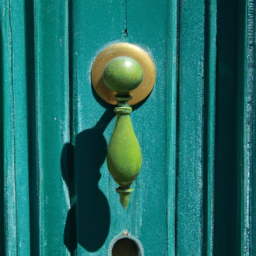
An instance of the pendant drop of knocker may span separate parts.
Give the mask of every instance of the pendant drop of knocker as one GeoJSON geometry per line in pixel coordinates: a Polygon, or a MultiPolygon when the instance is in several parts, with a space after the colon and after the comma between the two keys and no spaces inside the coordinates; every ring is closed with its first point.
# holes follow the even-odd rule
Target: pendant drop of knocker
{"type": "Polygon", "coordinates": [[[116,190],[120,196],[120,201],[125,210],[128,207],[132,190],[131,185],[137,177],[140,171],[142,163],[142,156],[140,147],[132,126],[130,116],[132,109],[129,103],[134,104],[144,99],[150,92],[154,86],[155,76],[155,71],[153,63],[151,59],[145,51],[138,47],[127,43],[121,43],[112,45],[99,54],[93,65],[92,72],[92,83],[97,93],[106,101],[112,104],[118,104],[114,110],[117,117],[115,127],[107,149],[107,163],[110,174],[119,186],[116,190]]]}

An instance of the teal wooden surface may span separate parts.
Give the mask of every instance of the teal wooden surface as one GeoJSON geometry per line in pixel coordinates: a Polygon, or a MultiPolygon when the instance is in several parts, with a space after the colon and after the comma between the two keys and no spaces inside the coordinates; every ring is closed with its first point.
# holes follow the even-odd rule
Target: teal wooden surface
{"type": "Polygon", "coordinates": [[[177,107],[178,77],[178,36],[179,2],[176,0],[168,1],[167,6],[167,30],[166,37],[167,35],[166,44],[166,84],[168,85],[166,89],[166,127],[167,131],[166,138],[166,151],[167,191],[168,195],[167,202],[167,231],[168,243],[167,256],[176,255],[176,185],[176,169],[177,157],[176,148],[177,144],[176,140],[177,132],[177,107]]]}
{"type": "Polygon", "coordinates": [[[177,162],[177,202],[176,239],[176,250],[177,255],[203,255],[203,243],[204,239],[203,220],[204,213],[203,206],[204,196],[203,198],[204,178],[205,173],[203,171],[204,118],[203,114],[204,102],[204,53],[205,37],[204,33],[205,21],[205,2],[200,0],[193,1],[180,1],[180,43],[179,54],[180,58],[179,63],[179,100],[178,113],[177,150],[178,157],[177,162]]]}
{"type": "Polygon", "coordinates": [[[254,48],[255,40],[255,2],[251,0],[247,0],[244,9],[244,15],[241,15],[242,23],[244,26],[244,36],[245,40],[242,44],[243,50],[243,60],[244,68],[242,71],[244,77],[243,100],[243,150],[242,179],[241,183],[242,191],[242,204],[241,208],[242,212],[241,214],[242,218],[241,227],[242,231],[241,246],[241,255],[255,255],[255,232],[253,228],[255,219],[254,217],[255,211],[253,211],[254,206],[253,195],[255,190],[253,180],[255,169],[255,163],[253,157],[255,157],[255,141],[254,137],[256,132],[254,119],[255,119],[254,105],[253,105],[255,98],[255,46],[254,48]]]}
{"type": "Polygon", "coordinates": [[[29,200],[28,153],[27,110],[26,77],[25,38],[25,19],[23,15],[19,15],[19,11],[24,12],[24,2],[16,2],[11,6],[9,1],[1,1],[1,46],[2,52],[1,57],[2,69],[1,86],[3,105],[2,117],[3,122],[2,167],[2,179],[4,200],[3,204],[4,228],[2,231],[4,234],[5,247],[2,243],[1,247],[4,253],[4,246],[6,255],[25,255],[30,253],[30,235],[29,200]]]}
{"type": "Polygon", "coordinates": [[[106,255],[111,241],[124,230],[141,241],[146,256],[203,255],[256,255],[255,227],[256,223],[255,142],[255,0],[232,1],[202,0],[167,0],[159,2],[155,0],[72,1],[46,0],[0,0],[0,74],[1,80],[0,103],[0,154],[1,177],[0,182],[0,255],[83,255],[98,256],[106,255]],[[141,172],[133,185],[134,190],[128,210],[124,210],[119,202],[119,196],[115,191],[117,185],[109,174],[105,160],[107,147],[115,125],[114,107],[103,102],[93,90],[90,75],[92,64],[98,53],[107,46],[117,42],[127,42],[139,45],[149,53],[155,64],[157,75],[154,89],[147,99],[133,108],[131,115],[132,123],[142,151],[143,161],[141,172]]]}
{"type": "Polygon", "coordinates": [[[205,2],[205,26],[204,67],[205,78],[204,83],[204,104],[205,108],[204,115],[204,155],[204,216],[204,254],[209,256],[214,254],[214,224],[215,182],[215,144],[216,102],[216,78],[217,46],[217,0],[210,0],[205,2]]]}
{"type": "Polygon", "coordinates": [[[74,4],[73,9],[74,30],[73,35],[73,63],[75,72],[73,77],[74,131],[76,135],[75,150],[75,172],[78,176],[77,181],[77,238],[78,245],[77,249],[78,255],[103,255],[107,250],[111,240],[125,229],[140,240],[144,246],[145,254],[150,255],[161,254],[166,256],[167,250],[166,201],[166,195],[162,189],[166,187],[166,179],[165,148],[166,135],[164,115],[157,115],[161,112],[165,112],[165,105],[163,98],[165,91],[164,81],[165,73],[164,69],[165,57],[165,51],[158,51],[165,48],[165,40],[159,41],[158,38],[165,37],[166,29],[166,15],[165,10],[166,2],[156,8],[154,2],[142,2],[132,1],[124,4],[120,1],[116,1],[111,4],[107,3],[105,8],[98,4],[92,5],[81,1],[74,4]],[[103,160],[106,153],[99,148],[104,148],[109,140],[114,127],[115,119],[108,123],[113,115],[113,107],[108,106],[95,98],[91,89],[90,70],[93,60],[105,46],[116,41],[126,41],[137,44],[150,52],[153,58],[159,60],[157,67],[157,85],[148,99],[141,107],[132,112],[131,117],[135,133],[142,149],[143,161],[141,172],[134,185],[135,190],[131,199],[130,206],[126,212],[118,202],[118,194],[114,191],[117,185],[109,176],[106,164],[103,160]],[[94,17],[103,17],[96,29],[100,32],[95,34],[95,26],[89,21],[94,17]],[[148,21],[153,17],[157,17],[158,26],[152,27],[148,21]],[[87,168],[84,159],[81,155],[87,154],[87,160],[91,159],[87,168]],[[96,173],[86,182],[86,173],[92,172],[96,173]],[[101,162],[97,164],[94,159],[96,154],[100,154],[101,162]],[[96,149],[90,154],[91,149],[95,144],[99,145],[98,153],[96,149]],[[155,35],[149,41],[147,35],[149,30],[155,35]],[[152,177],[159,182],[156,187],[152,182],[152,177]],[[138,21],[146,29],[142,30],[137,25],[138,21]],[[88,194],[95,193],[95,198],[90,198],[88,194]],[[90,35],[90,39],[84,41],[85,35],[90,35]],[[162,100],[162,104],[158,104],[157,98],[162,100]],[[153,229],[148,223],[158,227],[153,229]],[[99,172],[102,174],[99,182],[99,172]],[[103,30],[106,26],[109,30],[103,30]],[[154,204],[154,211],[151,210],[154,204]],[[153,240],[152,237],[159,237],[153,240]],[[157,158],[157,162],[152,159],[157,158]],[[146,200],[151,204],[146,204],[146,200]]]}
{"type": "Polygon", "coordinates": [[[167,255],[168,249],[168,233],[167,218],[168,214],[167,203],[167,194],[162,192],[168,188],[168,177],[166,159],[166,150],[167,146],[164,142],[167,138],[166,127],[167,123],[166,116],[166,68],[166,41],[158,38],[167,38],[167,15],[166,10],[169,4],[168,1],[163,1],[161,5],[156,5],[155,1],[127,1],[127,21],[128,35],[127,39],[133,43],[141,46],[151,54],[156,68],[156,79],[155,86],[147,101],[136,110],[131,116],[135,132],[137,136],[142,149],[143,163],[140,175],[137,180],[137,183],[135,187],[137,195],[137,199],[134,205],[134,210],[130,212],[132,220],[134,215],[137,216],[134,223],[131,222],[129,229],[135,229],[132,233],[139,238],[144,247],[145,255],[153,255],[158,254],[167,255]],[[157,185],[152,182],[152,178],[157,181],[157,185]],[[145,200],[149,200],[150,204],[145,204],[145,200]],[[151,35],[149,40],[147,39],[149,34],[151,35]],[[152,229],[152,225],[157,228],[152,229]],[[158,114],[163,112],[164,115],[158,114]],[[152,26],[153,22],[156,26],[152,26]],[[152,160],[157,158],[157,161],[152,160]],[[149,186],[152,189],[148,190],[149,186]],[[146,224],[151,222],[151,225],[146,224]],[[154,209],[152,212],[152,205],[154,209]]]}
{"type": "Polygon", "coordinates": [[[67,4],[62,8],[56,10],[55,2],[51,9],[50,2],[40,1],[34,3],[35,16],[33,13],[33,1],[1,1],[1,68],[1,82],[3,105],[2,117],[3,121],[3,141],[2,145],[3,151],[3,190],[4,200],[3,204],[5,245],[1,245],[1,255],[54,255],[58,254],[65,255],[67,250],[63,242],[63,234],[69,202],[68,190],[62,177],[60,157],[63,145],[69,141],[69,103],[67,37],[67,4]],[[46,27],[51,27],[51,32],[47,31],[46,27]]]}
{"type": "Polygon", "coordinates": [[[33,214],[36,214],[38,229],[38,239],[34,244],[35,255],[67,255],[68,251],[63,242],[64,231],[68,210],[70,203],[67,182],[61,160],[62,149],[66,143],[70,142],[69,121],[69,85],[68,42],[68,1],[38,1],[34,2],[34,68],[35,76],[34,91],[35,103],[34,107],[35,121],[32,125],[34,127],[36,136],[32,140],[37,146],[35,157],[36,159],[31,182],[37,185],[36,191],[38,196],[33,197],[34,209],[33,214]]]}
{"type": "MultiPolygon", "coordinates": [[[[247,41],[250,46],[250,62],[249,62],[252,68],[250,70],[250,86],[253,91],[252,99],[255,104],[256,100],[255,85],[256,81],[255,76],[255,57],[256,59],[255,52],[255,45],[254,41],[255,35],[254,25],[255,21],[255,3],[254,1],[250,3],[250,8],[247,13],[250,14],[250,40],[247,41]]],[[[250,222],[251,226],[250,227],[250,255],[256,255],[256,221],[256,190],[251,189],[250,200],[250,216],[251,214],[250,222]]],[[[255,141],[256,143],[256,108],[254,103],[252,107],[252,134],[251,132],[252,140],[252,147],[251,176],[251,182],[250,184],[252,188],[256,187],[256,174],[255,176],[256,170],[256,153],[255,155],[256,146],[255,141]]]]}
{"type": "Polygon", "coordinates": [[[251,126],[247,126],[250,132],[249,134],[252,141],[249,153],[250,158],[251,156],[250,167],[250,182],[248,187],[250,192],[249,217],[250,215],[249,221],[250,225],[249,244],[249,255],[256,255],[256,194],[256,190],[254,189],[256,185],[255,180],[256,182],[256,156],[255,152],[256,148],[256,110],[255,105],[256,99],[255,86],[256,82],[255,75],[255,61],[256,57],[255,50],[255,35],[256,37],[255,28],[255,1],[248,1],[249,5],[247,11],[248,18],[247,29],[247,34],[250,35],[247,42],[248,52],[247,54],[248,58],[247,66],[250,67],[249,72],[247,72],[247,78],[250,95],[250,98],[254,104],[250,106],[251,108],[248,117],[250,117],[252,120],[251,126]]]}
{"type": "MultiPolygon", "coordinates": [[[[27,122],[27,105],[26,82],[26,76],[25,39],[25,17],[19,14],[19,12],[24,12],[25,6],[23,2],[16,2],[9,6],[9,15],[10,20],[9,27],[10,29],[9,34],[11,54],[11,85],[6,83],[6,87],[12,89],[12,99],[13,103],[12,110],[12,130],[11,128],[13,138],[14,170],[9,169],[10,173],[12,172],[15,175],[13,184],[6,180],[6,184],[8,184],[15,189],[16,219],[16,235],[17,239],[16,241],[17,255],[25,254],[29,254],[30,248],[30,241],[29,236],[30,228],[28,216],[29,216],[29,188],[28,165],[28,133],[26,128],[27,122]]],[[[9,137],[4,135],[4,138],[9,137]]]]}

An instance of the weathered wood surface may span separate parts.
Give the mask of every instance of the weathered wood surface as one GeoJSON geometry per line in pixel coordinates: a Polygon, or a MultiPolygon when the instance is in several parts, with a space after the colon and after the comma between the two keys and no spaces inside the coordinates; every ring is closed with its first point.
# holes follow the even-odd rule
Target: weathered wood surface
{"type": "Polygon", "coordinates": [[[234,1],[200,0],[165,0],[160,2],[155,0],[93,1],[27,0],[0,0],[0,70],[1,84],[0,99],[1,105],[0,144],[1,188],[2,194],[0,201],[0,255],[85,255],[98,256],[106,255],[112,239],[125,229],[143,243],[145,256],[256,255],[255,227],[256,223],[255,178],[255,70],[255,0],[234,1]],[[157,74],[155,87],[148,99],[136,106],[131,114],[132,123],[142,151],[143,161],[141,172],[134,184],[134,190],[127,212],[122,208],[115,190],[117,186],[108,173],[106,161],[106,149],[115,124],[113,107],[103,102],[92,89],[90,74],[92,63],[99,52],[107,46],[116,42],[127,42],[139,45],[147,51],[154,60],[157,74]]]}

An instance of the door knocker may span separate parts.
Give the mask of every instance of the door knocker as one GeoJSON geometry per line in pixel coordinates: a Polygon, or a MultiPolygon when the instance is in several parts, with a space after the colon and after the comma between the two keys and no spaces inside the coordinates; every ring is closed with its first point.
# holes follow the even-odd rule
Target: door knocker
{"type": "Polygon", "coordinates": [[[153,88],[155,81],[155,67],[149,55],[138,46],[126,43],[118,43],[110,46],[103,50],[97,57],[93,64],[92,71],[92,83],[95,90],[102,99],[109,103],[117,106],[114,110],[117,116],[116,123],[114,130],[107,149],[107,163],[109,171],[113,178],[119,186],[116,190],[120,195],[120,201],[123,207],[127,210],[130,199],[130,193],[134,190],[130,186],[137,177],[140,171],[142,163],[142,156],[140,147],[132,126],[130,118],[130,114],[132,110],[131,106],[141,101],[147,97],[153,88]]]}

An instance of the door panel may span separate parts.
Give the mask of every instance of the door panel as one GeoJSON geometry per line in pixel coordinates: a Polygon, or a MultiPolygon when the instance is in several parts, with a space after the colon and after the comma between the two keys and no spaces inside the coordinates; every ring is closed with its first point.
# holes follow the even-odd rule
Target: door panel
{"type": "Polygon", "coordinates": [[[72,58],[73,64],[73,142],[75,149],[75,162],[74,171],[76,176],[77,196],[77,238],[78,246],[77,250],[79,255],[105,255],[112,239],[125,230],[140,240],[144,246],[145,254],[150,255],[166,255],[168,246],[167,239],[167,199],[166,140],[166,72],[165,68],[166,40],[166,13],[167,3],[163,2],[156,7],[154,2],[148,2],[145,9],[145,3],[135,1],[124,3],[117,1],[107,3],[104,9],[100,3],[94,4],[83,1],[77,1],[73,6],[73,54],[72,58]],[[119,41],[137,44],[148,51],[156,64],[156,85],[149,98],[132,112],[131,117],[135,133],[141,146],[143,158],[143,163],[141,172],[134,186],[135,190],[132,194],[130,206],[126,212],[120,205],[119,196],[115,191],[116,184],[109,175],[106,162],[102,163],[106,156],[106,146],[111,136],[115,122],[112,106],[108,106],[98,98],[92,90],[90,74],[93,61],[99,52],[108,45],[119,41]],[[157,22],[155,26],[151,26],[152,22],[157,22]],[[102,21],[96,17],[104,17],[102,21]],[[88,157],[89,163],[84,160],[88,157]]]}
{"type": "Polygon", "coordinates": [[[204,176],[203,169],[203,144],[204,132],[203,125],[204,119],[203,115],[204,95],[204,44],[205,40],[204,29],[204,18],[205,8],[204,1],[181,1],[180,6],[180,23],[179,36],[180,40],[179,53],[179,93],[177,133],[177,168],[178,166],[176,183],[177,187],[176,202],[177,211],[176,222],[177,245],[176,250],[177,255],[201,255],[203,248],[203,180],[204,176]]]}

